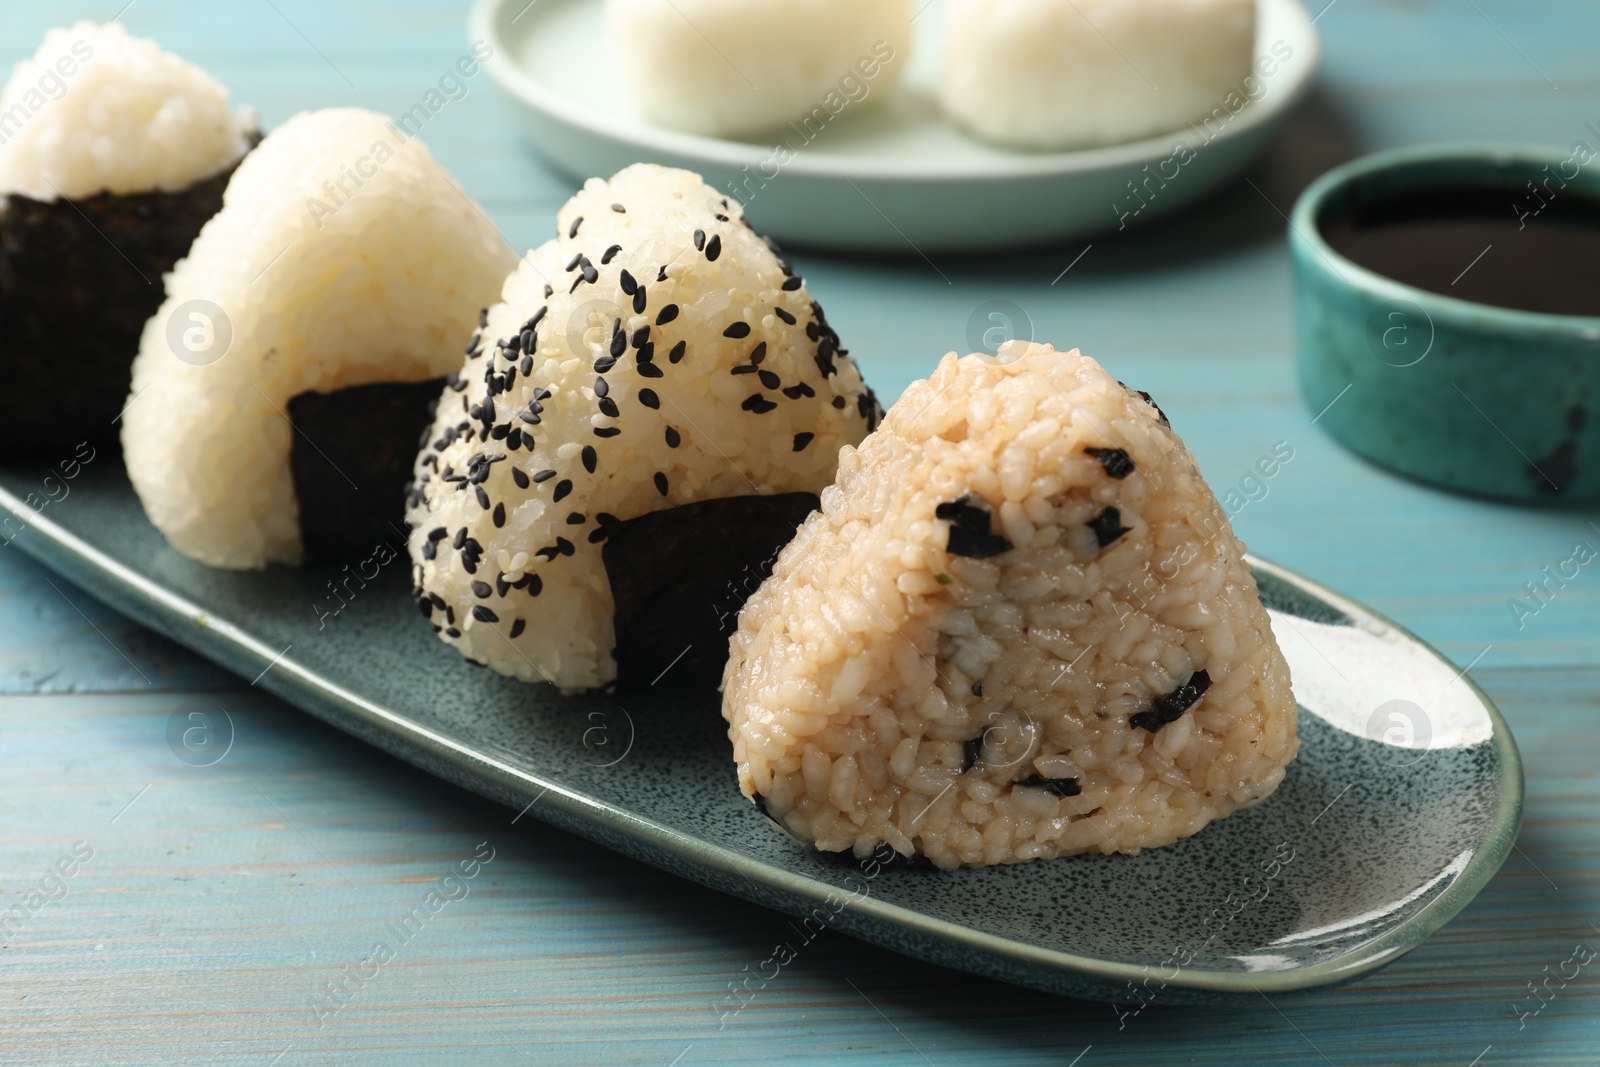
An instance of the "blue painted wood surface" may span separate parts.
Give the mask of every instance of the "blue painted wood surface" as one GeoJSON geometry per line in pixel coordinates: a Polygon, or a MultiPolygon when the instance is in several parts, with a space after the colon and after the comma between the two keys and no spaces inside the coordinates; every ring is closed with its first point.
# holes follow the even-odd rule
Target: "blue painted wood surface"
{"type": "MultiPolygon", "coordinates": [[[[1318,20],[1328,48],[1319,90],[1251,177],[1169,226],[1101,240],[1055,285],[1082,245],[1005,258],[939,258],[949,284],[917,257],[854,261],[801,253],[794,258],[886,399],[966,340],[975,310],[996,297],[1021,306],[1036,338],[1083,349],[1158,397],[1222,492],[1280,440],[1296,457],[1234,520],[1250,547],[1374,605],[1467,664],[1508,714],[1528,764],[1527,820],[1517,853],[1475,904],[1429,943],[1374,978],[1331,992],[1204,1009],[1154,1006],[1133,1018],[928,967],[830,933],[819,937],[743,1012],[719,1026],[717,1000],[790,933],[786,919],[655,871],[461,793],[308,719],[102,608],[81,592],[0,548],[0,917],[25,911],[0,942],[0,1063],[438,1063],[683,1064],[890,1062],[912,1064],[1593,1064],[1599,1062],[1600,940],[1596,754],[1600,749],[1600,572],[1588,567],[1520,627],[1507,602],[1581,540],[1600,546],[1599,513],[1534,511],[1453,497],[1388,477],[1338,449],[1311,423],[1292,378],[1288,265],[1280,214],[1315,174],[1364,150],[1465,137],[1571,145],[1600,114],[1600,9],[1590,0],[1335,0],[1318,20]],[[495,857],[384,966],[362,977],[362,957],[484,841],[495,857]],[[167,747],[171,715],[224,708],[235,727],[231,751],[213,767],[187,767],[167,747]]],[[[466,47],[461,4],[239,0],[207,5],[135,0],[123,21],[211,70],[272,127],[299,109],[352,103],[394,113],[412,104],[466,47]]],[[[516,245],[539,244],[572,186],[540,165],[481,76],[427,128],[426,141],[516,245]]],[[[28,54],[48,25],[115,15],[119,2],[0,5],[0,63],[28,54]]]]}

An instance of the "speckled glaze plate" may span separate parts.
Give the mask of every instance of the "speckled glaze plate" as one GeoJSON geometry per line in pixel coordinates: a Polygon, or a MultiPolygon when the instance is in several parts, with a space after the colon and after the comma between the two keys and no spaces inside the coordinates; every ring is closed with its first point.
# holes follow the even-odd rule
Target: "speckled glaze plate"
{"type": "Polygon", "coordinates": [[[904,88],[890,97],[869,91],[819,129],[778,131],[746,140],[727,140],[660,128],[641,119],[626,100],[602,31],[599,0],[476,0],[469,21],[468,36],[495,49],[485,69],[506,97],[515,118],[553,165],[580,180],[644,161],[689,168],[740,199],[759,231],[795,245],[910,255],[1034,246],[1147,223],[1203,198],[1256,160],[1311,85],[1321,53],[1311,14],[1296,0],[1258,0],[1257,76],[1220,102],[1209,123],[1133,142],[1081,151],[1041,153],[1011,151],[976,140],[944,118],[938,104],[941,0],[919,0],[914,47],[905,59],[904,88]]]}
{"type": "Polygon", "coordinates": [[[1252,562],[1301,699],[1302,752],[1275,795],[1181,842],[1134,857],[1094,856],[950,873],[828,859],[780,834],[739,794],[716,694],[565,697],[471,667],[434,637],[409,602],[404,551],[386,565],[382,550],[344,565],[238,574],[207,569],[174,553],[145,519],[116,457],[105,451],[68,483],[21,464],[0,469],[0,538],[108,603],[317,716],[451,782],[699,883],[805,919],[796,930],[831,927],[917,958],[1049,991],[1109,1001],[1136,1012],[1146,1004],[1305,989],[1353,980],[1416,947],[1466,905],[1506,858],[1520,824],[1523,782],[1515,744],[1491,701],[1442,657],[1394,625],[1328,590],[1261,560],[1252,562]],[[350,592],[336,602],[327,584],[337,577],[350,592]]]}

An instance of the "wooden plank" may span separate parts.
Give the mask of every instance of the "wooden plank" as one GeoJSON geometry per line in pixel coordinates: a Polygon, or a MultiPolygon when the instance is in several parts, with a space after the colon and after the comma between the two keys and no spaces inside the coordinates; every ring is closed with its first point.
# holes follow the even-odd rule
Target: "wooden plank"
{"type": "Polygon", "coordinates": [[[60,898],[27,920],[0,955],[10,1000],[0,1018],[0,1062],[76,1062],[91,1059],[91,1041],[114,1039],[119,1063],[265,1061],[289,1047],[294,1062],[438,1062],[666,1063],[692,1045],[683,1063],[857,1063],[868,1053],[896,1062],[999,1064],[1045,1058],[1062,1064],[1093,1043],[1085,1064],[1175,1062],[1206,1064],[1292,1064],[1335,1063],[1463,1066],[1492,1044],[1495,1063],[1592,1064],[1592,1021],[1600,1000],[1591,965],[1537,1015],[1525,985],[1559,969],[1579,941],[1600,949],[1596,830],[1597,788],[1590,755],[1600,744],[1600,669],[1491,671],[1480,677],[1516,724],[1531,782],[1522,849],[1468,910],[1425,946],[1373,978],[1339,991],[1199,1008],[1159,1006],[1122,1020],[1110,1007],[1063,1001],[919,964],[830,932],[814,940],[741,1014],[719,1019],[719,998],[793,932],[783,918],[653,870],[454,790],[243,686],[200,694],[1,697],[0,900],[16,900],[80,840],[94,851],[60,898]],[[168,718],[189,708],[226,709],[234,726],[233,748],[215,766],[193,767],[176,760],[165,739],[168,718]],[[486,840],[494,858],[403,944],[391,928],[486,840]],[[386,938],[397,956],[361,982],[322,1019],[312,1000],[386,938]]]}

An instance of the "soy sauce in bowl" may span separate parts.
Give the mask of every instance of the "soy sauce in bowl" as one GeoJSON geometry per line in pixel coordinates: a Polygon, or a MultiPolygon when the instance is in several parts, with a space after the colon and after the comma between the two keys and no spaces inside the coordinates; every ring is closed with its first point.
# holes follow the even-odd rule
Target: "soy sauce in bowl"
{"type": "Polygon", "coordinates": [[[1546,190],[1544,200],[1524,187],[1485,185],[1457,186],[1442,185],[1401,190],[1372,200],[1357,199],[1318,220],[1320,233],[1331,249],[1377,274],[1441,295],[1498,307],[1549,314],[1600,317],[1600,200],[1572,189],[1546,190]]]}

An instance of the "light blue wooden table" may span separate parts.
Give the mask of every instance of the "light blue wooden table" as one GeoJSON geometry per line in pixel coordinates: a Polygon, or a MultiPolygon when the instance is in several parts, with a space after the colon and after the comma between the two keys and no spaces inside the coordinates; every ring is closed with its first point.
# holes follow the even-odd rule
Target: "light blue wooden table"
{"type": "MultiPolygon", "coordinates": [[[[353,741],[117,617],[9,550],[0,555],[0,907],[44,900],[0,942],[0,1063],[281,1064],[507,1063],[692,1065],[765,1063],[1050,1064],[1498,1065],[1600,1063],[1600,963],[1574,964],[1599,948],[1600,568],[1587,568],[1520,627],[1507,602],[1581,540],[1600,547],[1596,512],[1538,512],[1450,497],[1387,476],[1338,449],[1311,422],[1292,379],[1288,265],[1281,214],[1316,173],[1372,148],[1469,137],[1571,145],[1600,114],[1600,6],[1588,0],[1335,0],[1319,17],[1328,52],[1320,88],[1259,169],[1191,216],[1147,233],[1100,241],[1054,286],[1083,243],[1006,259],[939,258],[947,282],[922,262],[795,258],[886,400],[964,341],[973,309],[995,297],[1023,306],[1039,339],[1080,347],[1159,398],[1217,488],[1227,489],[1279,440],[1295,458],[1234,520],[1252,549],[1366,601],[1442,647],[1501,701],[1528,763],[1527,821],[1517,852],[1476,903],[1428,944],[1375,977],[1338,991],[1204,1008],[1152,1008],[1121,1028],[1111,1008],[1056,999],[926,966],[826,932],[725,1028],[715,1011],[729,984],[791,934],[786,919],[637,864],[463,793],[353,741]],[[486,849],[494,855],[479,877],[335,1012],[319,1014],[314,1002],[456,863],[486,849]],[[229,709],[238,733],[226,759],[201,769],[178,762],[165,741],[170,713],[200,696],[229,709]]],[[[207,4],[134,0],[124,22],[210,69],[274,126],[301,108],[353,103],[392,113],[410,105],[466,47],[463,6],[443,0],[227,0],[207,4]]],[[[483,77],[427,131],[429,145],[520,246],[543,242],[571,185],[541,166],[483,77]]],[[[47,25],[115,15],[123,0],[0,5],[0,61],[29,53],[47,25]]]]}

